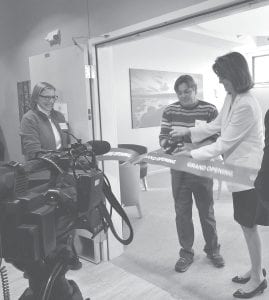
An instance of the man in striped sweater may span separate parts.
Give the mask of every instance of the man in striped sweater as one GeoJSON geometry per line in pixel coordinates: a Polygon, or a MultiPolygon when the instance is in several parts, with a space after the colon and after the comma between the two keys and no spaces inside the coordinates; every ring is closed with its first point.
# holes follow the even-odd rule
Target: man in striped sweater
{"type": "MultiPolygon", "coordinates": [[[[209,178],[199,176],[184,172],[171,169],[171,179],[173,196],[175,204],[176,222],[178,237],[181,248],[179,252],[179,258],[176,263],[175,268],[176,272],[185,272],[193,262],[194,251],[192,247],[194,242],[194,228],[192,218],[192,211],[193,195],[199,213],[200,221],[205,242],[204,250],[209,258],[216,267],[224,267],[224,261],[220,253],[220,246],[218,242],[214,212],[213,191],[213,180],[209,178]]],[[[179,101],[166,107],[163,113],[160,133],[159,138],[161,147],[165,150],[169,145],[171,138],[169,134],[176,126],[193,127],[204,122],[211,122],[218,114],[215,106],[209,103],[196,99],[197,89],[197,85],[194,80],[190,75],[182,75],[175,81],[174,88],[179,101]]],[[[186,137],[182,142],[190,147],[195,147],[191,143],[190,137],[186,137]]],[[[209,143],[215,140],[216,136],[204,142],[209,143]]]]}

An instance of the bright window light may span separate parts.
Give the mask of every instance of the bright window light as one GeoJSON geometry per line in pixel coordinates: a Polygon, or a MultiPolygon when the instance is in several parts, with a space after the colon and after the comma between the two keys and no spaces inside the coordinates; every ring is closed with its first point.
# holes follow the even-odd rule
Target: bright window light
{"type": "Polygon", "coordinates": [[[269,53],[268,55],[254,56],[252,61],[253,63],[253,71],[254,83],[260,85],[269,85],[269,53]]]}

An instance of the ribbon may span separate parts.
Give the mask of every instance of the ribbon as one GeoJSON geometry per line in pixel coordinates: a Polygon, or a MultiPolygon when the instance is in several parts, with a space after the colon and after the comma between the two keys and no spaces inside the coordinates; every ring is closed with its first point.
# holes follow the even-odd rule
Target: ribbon
{"type": "Polygon", "coordinates": [[[255,179],[257,175],[257,169],[243,167],[227,164],[219,160],[203,161],[196,160],[185,156],[170,155],[163,153],[162,149],[156,150],[143,155],[139,155],[134,151],[127,149],[116,148],[112,148],[108,153],[98,157],[99,160],[115,160],[124,161],[128,163],[136,164],[142,162],[146,162],[152,164],[165,166],[175,170],[187,172],[196,175],[205,177],[214,178],[225,181],[230,182],[241,184],[252,187],[255,179]]]}
{"type": "Polygon", "coordinates": [[[197,160],[184,156],[180,156],[164,154],[161,149],[149,153],[141,160],[152,164],[156,164],[165,166],[173,169],[190,173],[200,176],[219,179],[224,181],[237,183],[249,186],[253,186],[253,183],[257,175],[257,169],[242,167],[237,166],[225,163],[219,160],[211,160],[201,161],[197,160]]]}
{"type": "Polygon", "coordinates": [[[127,162],[131,162],[133,158],[137,157],[139,156],[137,152],[133,150],[120,148],[111,148],[110,151],[105,154],[101,155],[98,155],[96,158],[101,161],[108,160],[115,160],[127,162]]]}

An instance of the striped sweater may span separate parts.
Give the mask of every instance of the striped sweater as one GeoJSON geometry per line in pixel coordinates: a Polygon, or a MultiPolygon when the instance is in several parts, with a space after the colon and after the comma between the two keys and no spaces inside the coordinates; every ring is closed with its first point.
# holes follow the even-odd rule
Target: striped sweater
{"type": "MultiPolygon", "coordinates": [[[[201,122],[206,122],[208,123],[215,119],[218,113],[217,109],[214,105],[204,101],[198,100],[198,103],[194,107],[188,108],[182,106],[179,101],[171,104],[166,107],[164,111],[162,116],[161,127],[159,138],[160,142],[163,139],[168,139],[170,131],[174,128],[178,126],[183,127],[193,127],[201,122]]],[[[191,142],[190,137],[184,137],[183,141],[189,143],[191,142]]]]}

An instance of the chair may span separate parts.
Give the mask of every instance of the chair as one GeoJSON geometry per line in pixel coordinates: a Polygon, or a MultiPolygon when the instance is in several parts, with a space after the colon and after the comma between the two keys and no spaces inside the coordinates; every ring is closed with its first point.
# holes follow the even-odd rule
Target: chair
{"type": "Polygon", "coordinates": [[[139,178],[140,169],[139,165],[125,164],[120,164],[119,166],[120,182],[120,186],[121,202],[123,206],[136,206],[140,218],[142,218],[142,212],[140,204],[140,184],[139,186],[140,176],[139,178]]]}
{"type": "MultiPolygon", "coordinates": [[[[129,149],[135,151],[140,155],[147,153],[148,150],[146,146],[135,144],[118,144],[118,147],[121,148],[129,149]]],[[[143,186],[145,191],[147,191],[148,187],[146,178],[147,174],[148,165],[147,162],[141,162],[139,163],[140,169],[140,179],[142,180],[143,186]]]]}

